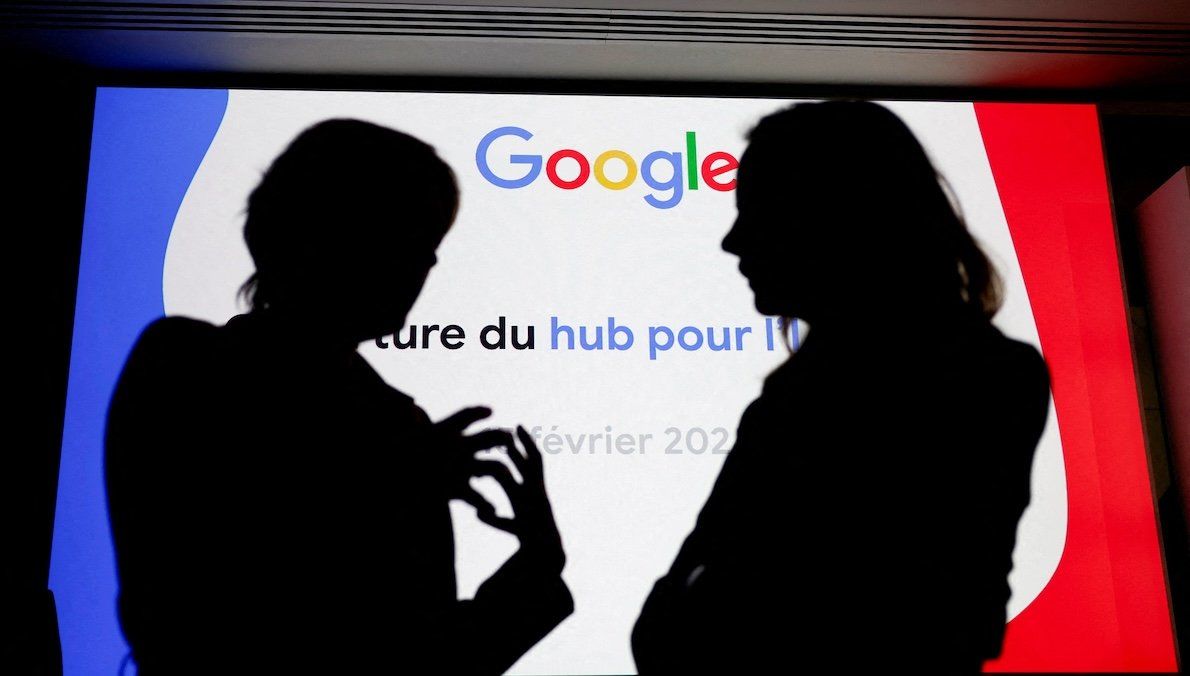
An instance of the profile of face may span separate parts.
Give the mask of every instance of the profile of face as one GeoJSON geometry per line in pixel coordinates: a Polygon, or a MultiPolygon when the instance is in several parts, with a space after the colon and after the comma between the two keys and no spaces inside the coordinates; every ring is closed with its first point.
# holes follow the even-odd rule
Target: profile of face
{"type": "Polygon", "coordinates": [[[437,258],[435,252],[454,219],[458,204],[458,189],[451,169],[425,143],[400,132],[357,120],[329,120],[303,131],[275,161],[250,199],[245,237],[257,267],[252,299],[253,308],[295,319],[322,334],[357,343],[401,329],[437,258]]]}
{"type": "Polygon", "coordinates": [[[723,249],[739,258],[739,268],[753,292],[756,309],[764,315],[795,317],[811,322],[825,312],[856,300],[857,291],[853,289],[857,274],[853,267],[859,252],[848,251],[844,239],[837,236],[839,208],[836,187],[829,176],[814,176],[808,169],[768,156],[768,149],[753,145],[742,157],[738,174],[736,197],[737,217],[722,243],[723,249]]]}
{"type": "Polygon", "coordinates": [[[976,281],[987,282],[987,264],[946,196],[927,154],[907,126],[887,108],[866,101],[836,101],[821,103],[798,104],[764,118],[752,132],[738,168],[736,196],[737,218],[723,241],[723,249],[739,258],[739,268],[753,290],[756,308],[763,314],[799,318],[810,324],[880,318],[908,310],[924,315],[954,311],[967,291],[958,269],[961,263],[976,281]]]}

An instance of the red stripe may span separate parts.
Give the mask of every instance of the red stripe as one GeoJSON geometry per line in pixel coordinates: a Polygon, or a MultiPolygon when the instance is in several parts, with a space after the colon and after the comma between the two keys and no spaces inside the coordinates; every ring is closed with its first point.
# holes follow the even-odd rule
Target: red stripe
{"type": "Polygon", "coordinates": [[[1066,471],[1068,498],[1068,524],[1064,551],[1054,576],[1038,598],[1009,624],[1004,654],[989,666],[989,671],[1102,670],[1175,671],[1177,665],[1150,479],[1144,445],[1119,264],[1095,107],[1088,105],[975,104],[975,112],[1024,279],[1045,358],[1049,365],[1066,471]]]}

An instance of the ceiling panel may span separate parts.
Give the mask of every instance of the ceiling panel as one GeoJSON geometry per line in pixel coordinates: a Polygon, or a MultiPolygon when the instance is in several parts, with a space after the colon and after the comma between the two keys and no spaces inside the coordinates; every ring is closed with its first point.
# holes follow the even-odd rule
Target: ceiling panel
{"type": "Polygon", "coordinates": [[[548,7],[522,0],[498,5],[461,0],[445,3],[244,0],[217,2],[75,2],[19,2],[0,5],[0,40],[7,45],[107,71],[142,73],[197,73],[582,79],[822,85],[1068,89],[1072,90],[1190,86],[1190,3],[1048,2],[847,2],[744,0],[733,2],[646,0],[611,2],[553,0],[548,7]]]}

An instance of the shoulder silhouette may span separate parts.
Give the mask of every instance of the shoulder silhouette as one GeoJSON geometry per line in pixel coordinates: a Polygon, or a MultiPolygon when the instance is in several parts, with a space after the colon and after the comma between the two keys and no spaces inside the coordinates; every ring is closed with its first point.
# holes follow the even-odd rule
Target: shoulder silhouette
{"type": "Polygon", "coordinates": [[[431,147],[407,135],[358,120],[328,120],[305,131],[276,159],[250,197],[244,234],[257,271],[243,288],[252,310],[220,326],[178,317],[157,320],[143,332],[124,368],[109,408],[105,455],[107,488],[119,579],[119,617],[140,673],[500,673],[572,612],[572,599],[560,575],[566,560],[546,495],[540,455],[527,434],[494,429],[468,435],[466,429],[491,413],[477,406],[434,424],[410,397],[388,386],[356,352],[358,344],[399,329],[436,261],[435,251],[454,219],[459,195],[452,172],[431,147]],[[481,520],[518,536],[522,547],[469,601],[457,600],[452,525],[447,503],[456,498],[475,504],[481,520]],[[516,514],[506,520],[467,485],[473,476],[493,476],[505,488],[516,514]],[[503,446],[522,477],[517,482],[502,462],[475,459],[476,451],[503,446]]]}
{"type": "Polygon", "coordinates": [[[738,171],[737,218],[722,246],[738,260],[762,314],[801,318],[811,327],[802,347],[767,379],[761,395],[743,414],[735,445],[697,522],[668,573],[657,581],[632,633],[634,654],[641,673],[743,673],[779,664],[849,670],[903,668],[913,672],[972,672],[1001,652],[1017,523],[1029,500],[1031,462],[1048,413],[1048,372],[1036,348],[1004,337],[989,321],[1000,305],[997,274],[968,231],[919,142],[898,117],[872,102],[847,101],[797,105],[764,118],[752,132],[738,171]]]}

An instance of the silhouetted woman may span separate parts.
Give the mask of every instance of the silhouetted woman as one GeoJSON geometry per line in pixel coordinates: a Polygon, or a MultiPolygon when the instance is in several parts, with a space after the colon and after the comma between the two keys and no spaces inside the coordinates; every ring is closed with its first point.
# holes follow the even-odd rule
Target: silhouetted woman
{"type": "Polygon", "coordinates": [[[437,425],[407,396],[387,385],[356,351],[359,344],[400,328],[436,259],[435,250],[455,218],[459,196],[453,174],[431,147],[405,134],[360,121],[331,120],[304,131],[273,164],[251,196],[244,233],[257,270],[246,286],[252,309],[220,327],[184,318],[159,319],[144,331],[126,364],[110,406],[106,442],[106,475],[120,586],[119,619],[141,673],[498,673],[506,669],[572,611],[572,599],[560,576],[565,558],[542,480],[541,456],[522,429],[520,450],[506,430],[464,435],[465,428],[490,414],[483,408],[466,409],[437,425]],[[521,549],[467,601],[457,600],[449,500],[457,498],[475,505],[481,520],[518,536],[521,549]],[[515,509],[514,519],[502,518],[467,482],[482,474],[499,480],[515,509]],[[499,461],[475,459],[477,450],[505,446],[523,480],[519,481],[499,461]]]}
{"type": "Polygon", "coordinates": [[[759,673],[776,667],[839,670],[975,671],[1002,648],[1016,525],[1028,501],[1032,458],[1047,416],[1049,376],[1036,349],[1005,337],[989,322],[999,305],[996,272],[970,236],[921,146],[903,123],[887,109],[865,101],[799,104],[763,119],[752,132],[738,171],[738,217],[722,246],[738,258],[762,314],[802,318],[811,327],[802,348],[766,379],[761,396],[743,413],[734,449],[669,573],[657,582],[633,631],[633,649],[641,673],[759,673]]]}

